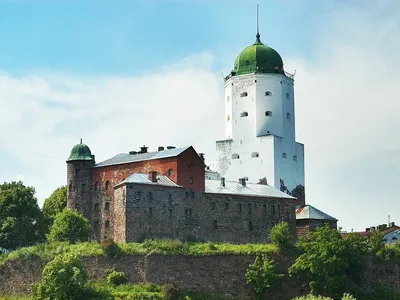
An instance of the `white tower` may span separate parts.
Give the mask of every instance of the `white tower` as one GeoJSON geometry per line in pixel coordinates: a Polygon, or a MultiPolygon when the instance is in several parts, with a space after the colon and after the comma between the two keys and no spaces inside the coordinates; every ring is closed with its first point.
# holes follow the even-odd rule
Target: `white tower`
{"type": "Polygon", "coordinates": [[[237,180],[244,177],[248,178],[249,182],[265,182],[283,191],[290,192],[299,185],[304,186],[304,145],[296,142],[295,137],[294,80],[294,76],[285,72],[283,68],[283,62],[279,54],[273,49],[261,43],[257,27],[256,42],[242,51],[235,61],[234,70],[225,79],[225,139],[216,142],[219,158],[216,168],[219,173],[229,180],[237,180]]]}

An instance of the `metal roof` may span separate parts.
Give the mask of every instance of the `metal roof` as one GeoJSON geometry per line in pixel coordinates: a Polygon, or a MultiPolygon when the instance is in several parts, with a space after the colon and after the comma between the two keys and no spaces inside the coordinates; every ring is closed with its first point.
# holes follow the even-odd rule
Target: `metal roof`
{"type": "Polygon", "coordinates": [[[302,206],[296,210],[296,219],[307,219],[326,220],[336,221],[338,220],[329,215],[325,213],[310,205],[305,205],[303,206],[302,206]]]}
{"type": "Polygon", "coordinates": [[[95,167],[101,167],[115,165],[123,164],[142,161],[157,159],[167,158],[171,157],[175,157],[179,155],[183,152],[190,148],[191,146],[186,147],[167,149],[162,151],[142,153],[135,154],[123,153],[117,155],[109,159],[99,163],[95,164],[94,168],[95,167]]]}
{"type": "Polygon", "coordinates": [[[205,193],[226,194],[247,196],[266,197],[283,198],[292,200],[296,200],[296,198],[284,193],[272,186],[250,183],[246,182],[246,186],[244,186],[238,182],[230,181],[225,181],[225,186],[223,187],[220,180],[205,180],[205,193]]]}
{"type": "Polygon", "coordinates": [[[149,175],[148,174],[140,173],[134,173],[131,175],[119,184],[118,185],[126,183],[128,184],[131,183],[144,184],[157,185],[168,186],[177,187],[181,187],[175,183],[165,175],[158,175],[157,178],[157,182],[153,182],[149,179],[149,175]]]}

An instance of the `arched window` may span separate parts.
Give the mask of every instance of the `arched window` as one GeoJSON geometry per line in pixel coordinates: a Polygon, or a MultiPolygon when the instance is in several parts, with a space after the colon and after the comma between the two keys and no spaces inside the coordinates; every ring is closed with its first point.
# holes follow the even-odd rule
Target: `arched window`
{"type": "Polygon", "coordinates": [[[108,191],[110,187],[110,182],[108,181],[106,181],[105,186],[105,190],[108,191]]]}
{"type": "Polygon", "coordinates": [[[233,155],[232,153],[232,159],[239,159],[239,154],[234,153],[233,155]]]}
{"type": "Polygon", "coordinates": [[[266,91],[265,94],[265,96],[272,96],[272,92],[270,91],[266,91]]]}
{"type": "Polygon", "coordinates": [[[254,158],[255,158],[259,157],[259,153],[257,152],[253,152],[252,154],[251,152],[251,157],[254,158]]]}
{"type": "Polygon", "coordinates": [[[77,169],[75,170],[76,176],[79,176],[80,172],[80,169],[77,169]]]}
{"type": "Polygon", "coordinates": [[[173,169],[172,168],[168,170],[168,174],[169,176],[173,175],[173,169]]]}
{"type": "Polygon", "coordinates": [[[248,93],[246,92],[244,92],[240,94],[240,97],[247,97],[248,95],[248,93]]]}
{"type": "Polygon", "coordinates": [[[227,121],[230,121],[230,115],[227,116],[227,121]]]}
{"type": "Polygon", "coordinates": [[[72,191],[72,183],[70,183],[69,186],[68,192],[71,193],[72,191]]]}
{"type": "Polygon", "coordinates": [[[297,156],[295,154],[293,157],[293,161],[297,162],[297,156]]]}
{"type": "Polygon", "coordinates": [[[286,99],[289,99],[290,98],[290,94],[288,93],[286,93],[286,99]]]}
{"type": "Polygon", "coordinates": [[[105,211],[109,211],[110,209],[110,203],[108,202],[106,202],[104,207],[105,211]]]}
{"type": "Polygon", "coordinates": [[[265,114],[265,116],[272,116],[272,111],[266,111],[265,114]]]}
{"type": "Polygon", "coordinates": [[[291,114],[289,113],[287,113],[286,116],[289,121],[291,120],[291,114]]]}
{"type": "Polygon", "coordinates": [[[286,159],[287,156],[286,153],[282,153],[282,158],[286,159]]]}
{"type": "Polygon", "coordinates": [[[111,221],[107,220],[105,222],[105,229],[109,229],[110,227],[110,222],[111,221]]]}
{"type": "Polygon", "coordinates": [[[247,117],[248,116],[248,112],[242,112],[240,115],[240,117],[247,117]]]}
{"type": "Polygon", "coordinates": [[[96,182],[95,185],[94,189],[95,187],[95,191],[99,191],[100,187],[98,182],[96,182]]]}

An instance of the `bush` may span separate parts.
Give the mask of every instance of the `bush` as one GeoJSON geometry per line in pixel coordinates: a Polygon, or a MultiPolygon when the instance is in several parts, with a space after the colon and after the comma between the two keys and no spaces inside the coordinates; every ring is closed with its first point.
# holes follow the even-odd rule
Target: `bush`
{"type": "Polygon", "coordinates": [[[256,296],[260,299],[266,290],[270,289],[273,285],[278,282],[278,280],[284,276],[283,274],[278,274],[275,268],[274,261],[265,255],[263,256],[257,256],[254,263],[250,265],[245,275],[246,282],[253,285],[256,296]]]}
{"type": "Polygon", "coordinates": [[[285,251],[290,250],[294,248],[294,239],[292,233],[290,232],[289,225],[287,222],[281,222],[274,226],[273,226],[270,232],[270,236],[271,242],[281,250],[285,251]]]}
{"type": "Polygon", "coordinates": [[[101,247],[105,256],[111,258],[117,258],[121,256],[122,255],[122,251],[120,247],[111,239],[106,239],[101,243],[101,247]]]}
{"type": "Polygon", "coordinates": [[[119,285],[124,284],[128,282],[128,278],[125,274],[124,272],[119,272],[114,270],[109,273],[107,277],[107,283],[118,286],[119,285]]]}
{"type": "Polygon", "coordinates": [[[87,219],[77,212],[67,208],[55,216],[54,222],[47,237],[48,240],[53,242],[56,241],[68,241],[71,243],[81,242],[88,241],[91,233],[91,227],[87,219]]]}
{"type": "Polygon", "coordinates": [[[400,300],[400,294],[395,291],[392,287],[384,285],[380,285],[376,286],[373,292],[369,297],[369,300],[400,300]]]}
{"type": "Polygon", "coordinates": [[[33,287],[32,294],[34,300],[46,299],[69,300],[77,299],[81,296],[85,289],[88,279],[87,273],[85,271],[82,262],[75,256],[71,254],[57,255],[53,260],[46,265],[42,273],[42,281],[33,287]]]}
{"type": "MultiPolygon", "coordinates": [[[[316,296],[311,294],[310,295],[299,297],[298,297],[292,300],[332,300],[332,298],[320,296],[316,296]]],[[[348,294],[344,294],[342,298],[340,299],[345,300],[356,300],[352,295],[348,294]]]]}
{"type": "Polygon", "coordinates": [[[169,300],[176,300],[180,299],[180,291],[178,287],[174,285],[170,285],[164,285],[162,288],[162,294],[164,299],[169,300]]]}

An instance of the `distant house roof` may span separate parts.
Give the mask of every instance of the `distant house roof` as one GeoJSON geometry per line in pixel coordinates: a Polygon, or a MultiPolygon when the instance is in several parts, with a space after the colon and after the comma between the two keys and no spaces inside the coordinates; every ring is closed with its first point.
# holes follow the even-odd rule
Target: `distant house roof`
{"type": "Polygon", "coordinates": [[[142,153],[132,154],[126,153],[122,153],[102,162],[95,164],[94,168],[95,167],[102,167],[129,163],[143,161],[173,157],[175,157],[179,155],[191,147],[190,145],[186,147],[177,148],[162,150],[162,151],[142,153]]]}
{"type": "Polygon", "coordinates": [[[296,210],[296,218],[297,220],[301,219],[305,219],[324,220],[337,221],[337,219],[325,213],[310,205],[306,205],[302,206],[296,210]]]}
{"type": "Polygon", "coordinates": [[[166,176],[164,175],[158,175],[157,178],[157,182],[153,182],[149,179],[149,175],[148,174],[140,173],[134,173],[127,178],[117,185],[118,186],[122,184],[127,184],[131,183],[142,184],[157,185],[173,187],[181,187],[174,182],[166,176]]]}
{"type": "Polygon", "coordinates": [[[246,196],[269,197],[277,198],[281,198],[293,200],[297,200],[296,198],[284,193],[277,189],[272,186],[250,183],[246,182],[246,185],[244,186],[238,182],[230,181],[225,181],[225,186],[222,186],[220,180],[205,180],[205,193],[222,194],[226,194],[246,196]]]}

